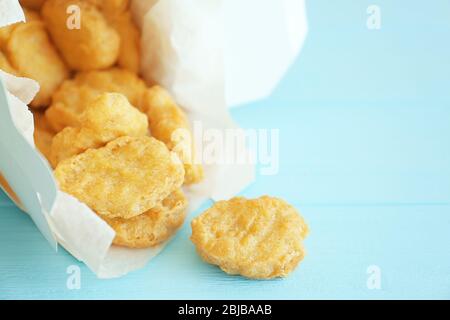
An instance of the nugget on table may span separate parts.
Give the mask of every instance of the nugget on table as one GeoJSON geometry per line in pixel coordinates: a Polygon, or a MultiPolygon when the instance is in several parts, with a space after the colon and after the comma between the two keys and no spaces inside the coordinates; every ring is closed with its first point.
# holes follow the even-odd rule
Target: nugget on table
{"type": "Polygon", "coordinates": [[[308,226],[295,208],[283,200],[268,196],[264,196],[257,199],[246,199],[242,197],[237,197],[227,201],[220,201],[192,221],[192,234],[191,239],[195,245],[198,253],[207,262],[218,266],[225,272],[234,275],[238,274],[252,279],[268,279],[288,276],[305,256],[303,241],[308,233],[308,226]]]}

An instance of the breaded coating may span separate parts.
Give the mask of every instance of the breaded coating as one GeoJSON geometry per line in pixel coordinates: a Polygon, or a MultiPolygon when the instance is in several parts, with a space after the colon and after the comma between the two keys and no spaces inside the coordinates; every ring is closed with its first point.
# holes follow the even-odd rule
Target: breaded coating
{"type": "Polygon", "coordinates": [[[90,101],[91,101],[103,93],[108,92],[113,92],[120,93],[126,96],[131,104],[139,109],[142,104],[142,98],[146,89],[146,85],[144,81],[131,72],[127,70],[116,68],[102,71],[83,72],[78,74],[74,80],[65,81],[55,93],[53,97],[53,101],[46,114],[53,128],[58,132],[68,126],[77,127],[81,126],[81,115],[85,110],[90,101]]]}
{"type": "Polygon", "coordinates": [[[89,104],[81,117],[82,122],[82,126],[96,131],[106,139],[111,140],[121,136],[140,136],[148,134],[148,123],[147,116],[131,105],[126,97],[119,93],[104,93],[89,104]]]}
{"type": "Polygon", "coordinates": [[[130,104],[125,96],[115,93],[104,93],[88,104],[86,109],[81,116],[81,126],[76,128],[72,127],[67,127],[56,135],[51,146],[50,161],[53,167],[56,167],[59,162],[92,148],[98,148],[115,139],[124,136],[143,136],[148,134],[148,123],[146,115],[142,113],[130,104]]]}
{"type": "Polygon", "coordinates": [[[241,197],[234,198],[228,201],[220,201],[192,221],[192,234],[191,239],[201,257],[207,262],[218,266],[227,273],[234,275],[238,274],[249,278],[260,279],[267,279],[287,276],[298,264],[303,259],[305,252],[302,243],[308,232],[308,228],[305,222],[296,209],[281,199],[265,196],[251,201],[241,197]]]}
{"type": "MultiPolygon", "coordinates": [[[[17,26],[21,24],[23,24],[23,22],[18,22],[20,23],[16,23],[6,26],[0,28],[0,48],[5,48],[6,44],[9,39],[12,32],[15,28],[17,26]]],[[[27,23],[28,22],[37,20],[41,20],[38,12],[32,10],[24,9],[25,18],[27,23]]]]}
{"type": "Polygon", "coordinates": [[[188,202],[185,196],[181,190],[177,190],[170,195],[154,208],[140,215],[129,219],[117,218],[110,219],[108,218],[102,218],[115,230],[116,234],[113,244],[133,248],[146,248],[156,246],[167,240],[180,228],[184,221],[186,216],[188,202]]]}
{"type": "Polygon", "coordinates": [[[50,155],[51,146],[52,140],[55,134],[55,133],[52,129],[43,113],[39,112],[34,112],[33,117],[34,115],[34,141],[37,148],[45,158],[49,159],[50,155]]]}
{"type": "Polygon", "coordinates": [[[102,92],[115,92],[120,93],[126,96],[131,104],[137,108],[142,109],[144,95],[147,88],[146,83],[134,73],[122,68],[112,68],[107,70],[90,72],[85,72],[79,73],[76,77],[76,81],[81,84],[87,85],[102,92]]]}
{"type": "Polygon", "coordinates": [[[96,6],[86,1],[76,0],[47,0],[43,6],[41,13],[53,40],[55,44],[71,69],[79,71],[84,71],[102,69],[110,67],[116,63],[118,58],[120,47],[120,38],[116,31],[109,25],[104,16],[96,6]],[[75,15],[71,18],[66,12],[67,8],[72,5],[80,7],[79,28],[70,25],[71,19],[77,20],[75,15]]]}
{"type": "Polygon", "coordinates": [[[23,10],[24,12],[26,23],[28,22],[35,21],[40,21],[42,20],[40,15],[39,12],[39,11],[28,9],[30,8],[24,8],[23,10]]]}
{"type": "Polygon", "coordinates": [[[112,15],[119,14],[124,12],[129,8],[130,0],[86,0],[89,2],[97,6],[104,14],[108,15],[112,15]]]}
{"type": "Polygon", "coordinates": [[[39,128],[39,129],[53,133],[55,133],[45,116],[45,115],[42,111],[36,110],[32,110],[33,113],[34,123],[35,128],[39,128]]]}
{"type": "Polygon", "coordinates": [[[99,149],[90,149],[81,154],[65,160],[59,163],[54,173],[61,190],[74,196],[86,204],[98,214],[108,218],[131,218],[139,215],[153,208],[173,192],[181,187],[184,177],[184,170],[182,164],[176,155],[169,151],[163,143],[151,137],[144,136],[142,137],[121,137],[109,143],[104,147],[99,149]]]}
{"type": "Polygon", "coordinates": [[[14,75],[18,75],[16,70],[12,67],[7,58],[1,50],[0,52],[0,70],[4,70],[3,71],[14,75]]]}
{"type": "Polygon", "coordinates": [[[30,105],[32,107],[39,108],[46,107],[50,104],[52,94],[58,87],[69,75],[69,73],[64,63],[50,41],[42,21],[31,21],[24,24],[17,25],[12,32],[6,46],[6,52],[8,59],[13,67],[21,76],[30,78],[36,80],[40,86],[40,91],[30,105]]]}
{"type": "Polygon", "coordinates": [[[42,6],[46,0],[19,0],[20,4],[25,7],[31,9],[36,10],[40,10],[42,6]]]}
{"type": "Polygon", "coordinates": [[[85,85],[80,85],[74,80],[65,80],[62,84],[55,92],[53,96],[52,103],[48,109],[47,109],[45,114],[50,124],[55,131],[58,132],[69,126],[74,127],[78,127],[81,125],[80,118],[86,107],[89,103],[101,94],[101,91],[97,90],[85,85]]]}
{"type": "Polygon", "coordinates": [[[152,136],[165,143],[170,150],[176,152],[185,165],[185,184],[187,185],[199,182],[204,178],[203,166],[195,161],[195,152],[194,145],[189,123],[186,115],[177,105],[166,90],[159,86],[155,86],[146,91],[144,102],[144,109],[149,117],[150,128],[152,136]]]}
{"type": "Polygon", "coordinates": [[[15,24],[11,24],[13,25],[3,26],[5,27],[0,27],[0,48],[4,48],[15,26],[15,24]]]}
{"type": "Polygon", "coordinates": [[[121,40],[121,44],[119,56],[118,61],[118,65],[135,73],[139,73],[140,67],[140,39],[141,35],[136,25],[132,19],[131,14],[129,11],[108,17],[108,20],[113,28],[117,31],[119,35],[121,40]]]}
{"type": "Polygon", "coordinates": [[[86,128],[78,127],[67,127],[57,134],[56,134],[51,143],[49,158],[49,161],[53,168],[54,168],[62,161],[84,152],[89,149],[103,147],[107,141],[104,142],[101,138],[101,136],[94,131],[86,128]]]}

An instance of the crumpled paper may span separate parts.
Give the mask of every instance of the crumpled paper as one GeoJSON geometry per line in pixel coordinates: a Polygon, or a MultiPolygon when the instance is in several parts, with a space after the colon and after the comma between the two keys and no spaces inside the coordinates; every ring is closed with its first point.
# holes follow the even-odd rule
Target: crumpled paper
{"type": "MultiPolygon", "coordinates": [[[[203,130],[213,129],[222,130],[237,128],[228,114],[226,83],[231,78],[226,75],[229,63],[225,62],[224,53],[229,52],[229,44],[224,39],[224,0],[132,0],[132,9],[135,19],[142,29],[142,74],[148,82],[161,84],[171,92],[179,104],[184,108],[193,124],[201,123],[203,130]]],[[[46,225],[50,229],[51,235],[45,235],[51,244],[53,238],[76,258],[84,262],[99,278],[111,278],[120,276],[144,266],[161,251],[164,245],[154,248],[137,250],[111,246],[115,232],[89,208],[73,197],[60,191],[55,191],[54,201],[50,210],[45,210],[43,205],[39,217],[33,210],[33,219],[43,234],[47,234],[46,225]]],[[[190,202],[189,211],[193,211],[206,199],[220,200],[232,197],[254,180],[254,168],[252,164],[210,164],[205,166],[205,182],[185,189],[190,202]]],[[[36,83],[29,80],[0,73],[2,79],[12,97],[16,97],[20,103],[9,103],[12,118],[17,129],[24,137],[30,148],[34,148],[32,133],[34,129],[31,114],[24,105],[36,94],[36,83]]],[[[23,12],[15,5],[5,5],[5,0],[0,0],[0,26],[23,20],[23,12]]],[[[247,95],[233,100],[237,103],[251,97],[247,95]]],[[[197,137],[197,146],[202,144],[201,137],[197,137]]],[[[273,4],[280,0],[262,0],[273,4]]],[[[304,0],[282,0],[288,2],[292,1],[301,2],[304,0]]],[[[47,186],[54,189],[54,181],[47,186]]],[[[238,2],[234,0],[226,0],[232,2],[237,6],[238,2]]],[[[240,152],[248,152],[244,147],[240,152]]]]}

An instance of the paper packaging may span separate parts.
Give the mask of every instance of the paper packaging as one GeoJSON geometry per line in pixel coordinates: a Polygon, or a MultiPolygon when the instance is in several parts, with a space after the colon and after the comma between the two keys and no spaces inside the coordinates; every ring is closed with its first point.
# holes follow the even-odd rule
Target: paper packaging
{"type": "MultiPolygon", "coordinates": [[[[136,20],[142,29],[142,71],[146,80],[159,83],[168,89],[185,110],[192,121],[200,120],[204,128],[226,129],[236,127],[228,114],[227,106],[236,105],[263,97],[271,92],[299,51],[306,34],[306,23],[303,0],[225,0],[132,0],[132,10],[136,20]],[[260,75],[262,69],[265,76],[260,75]]],[[[35,149],[32,134],[34,130],[32,116],[26,106],[38,91],[37,83],[31,80],[12,76],[0,71],[0,172],[19,199],[16,204],[29,214],[49,243],[56,249],[58,243],[86,265],[101,278],[117,277],[142,267],[153,257],[159,253],[162,247],[136,250],[111,246],[115,232],[90,209],[73,197],[58,190],[47,162],[35,149]]],[[[208,198],[215,200],[226,199],[236,194],[254,179],[253,165],[209,165],[205,167],[206,178],[203,183],[186,189],[191,211],[208,198]]],[[[0,26],[23,20],[23,14],[17,2],[12,0],[0,0],[0,26]]]]}

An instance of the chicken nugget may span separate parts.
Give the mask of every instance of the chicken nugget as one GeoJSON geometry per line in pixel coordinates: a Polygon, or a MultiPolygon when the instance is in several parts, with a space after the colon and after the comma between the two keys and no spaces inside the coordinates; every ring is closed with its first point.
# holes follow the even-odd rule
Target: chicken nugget
{"type": "Polygon", "coordinates": [[[81,128],[67,127],[54,136],[51,144],[49,157],[49,161],[53,168],[54,168],[62,161],[84,152],[89,149],[102,147],[106,142],[102,141],[101,136],[94,131],[86,128],[81,128]]]}
{"type": "Polygon", "coordinates": [[[59,131],[68,126],[76,127],[80,126],[80,118],[90,101],[91,101],[103,93],[110,92],[120,93],[126,96],[130,103],[137,108],[141,109],[143,95],[146,89],[146,83],[133,73],[127,70],[116,68],[100,71],[82,72],[77,75],[74,80],[66,80],[55,93],[53,97],[53,101],[46,114],[55,130],[59,131]]]}
{"type": "Polygon", "coordinates": [[[16,24],[12,24],[2,27],[0,27],[0,48],[5,48],[6,44],[10,37],[12,32],[17,25],[17,22],[16,24]]]}
{"type": "Polygon", "coordinates": [[[140,215],[129,219],[117,218],[102,218],[115,230],[116,234],[113,244],[133,248],[144,248],[156,246],[167,240],[180,228],[184,221],[186,216],[188,202],[185,196],[181,190],[177,190],[170,195],[154,208],[140,215]]]}
{"type": "MultiPolygon", "coordinates": [[[[19,25],[25,23],[21,22],[16,23],[12,24],[0,28],[0,48],[4,48],[11,35],[12,31],[19,25]]],[[[24,11],[26,22],[35,21],[37,20],[40,21],[40,16],[37,12],[32,10],[24,9],[24,11]]]]}
{"type": "Polygon", "coordinates": [[[191,240],[195,244],[198,254],[207,262],[218,266],[225,272],[234,275],[238,274],[249,278],[260,279],[267,279],[287,276],[298,264],[306,254],[302,243],[308,232],[308,227],[296,209],[281,199],[264,196],[258,199],[250,200],[240,197],[234,198],[228,201],[220,201],[192,221],[192,233],[191,240]]]}
{"type": "Polygon", "coordinates": [[[81,154],[65,160],[59,163],[54,173],[61,190],[74,196],[94,210],[97,214],[109,218],[131,218],[139,215],[153,208],[173,192],[181,187],[184,179],[184,168],[178,157],[167,149],[163,143],[151,137],[145,136],[141,137],[121,137],[109,143],[104,147],[99,149],[90,149],[81,154]]]}
{"type": "Polygon", "coordinates": [[[111,140],[124,135],[131,136],[140,136],[148,134],[148,123],[147,116],[131,105],[125,96],[119,93],[104,93],[91,102],[81,116],[82,126],[96,131],[102,135],[104,139],[111,140]]]}
{"type": "Polygon", "coordinates": [[[8,59],[15,70],[22,76],[36,80],[40,86],[40,90],[38,94],[29,106],[37,108],[47,107],[50,103],[52,94],[58,87],[69,75],[69,73],[64,63],[51,43],[44,26],[41,21],[31,21],[27,23],[17,25],[12,32],[6,46],[6,52],[8,59]]]}
{"type": "Polygon", "coordinates": [[[55,133],[53,129],[46,118],[44,113],[42,111],[36,110],[32,110],[34,120],[34,124],[35,128],[38,128],[42,130],[50,132],[54,134],[55,133]]]}
{"type": "Polygon", "coordinates": [[[101,91],[94,89],[89,86],[79,84],[73,80],[65,80],[62,84],[55,92],[53,96],[52,103],[48,109],[47,109],[45,114],[50,124],[55,131],[58,132],[69,126],[78,127],[81,125],[80,118],[86,107],[89,103],[101,94],[101,91]]]}
{"type": "Polygon", "coordinates": [[[185,184],[187,185],[200,182],[204,178],[203,166],[196,161],[194,145],[189,123],[185,113],[177,105],[168,93],[168,92],[159,86],[155,86],[146,91],[143,105],[149,118],[150,128],[152,136],[165,143],[171,151],[176,152],[185,165],[185,184]]]}
{"type": "Polygon", "coordinates": [[[120,68],[111,68],[107,70],[88,72],[82,72],[76,75],[76,81],[81,84],[87,85],[100,91],[105,92],[115,92],[120,93],[126,96],[131,104],[142,111],[143,100],[145,92],[147,88],[145,82],[132,72],[128,70],[120,68]]]}
{"type": "Polygon", "coordinates": [[[109,15],[113,15],[122,13],[128,9],[129,8],[130,0],[86,0],[93,4],[97,6],[104,14],[109,15]]]}
{"type": "Polygon", "coordinates": [[[43,113],[39,112],[34,112],[33,117],[34,115],[34,141],[37,148],[45,158],[49,159],[50,155],[51,145],[55,133],[52,129],[43,113]]]}
{"type": "Polygon", "coordinates": [[[17,71],[12,67],[7,58],[1,50],[0,52],[0,70],[2,70],[5,72],[15,75],[17,75],[17,71]]]}
{"type": "Polygon", "coordinates": [[[109,25],[104,16],[97,8],[96,6],[87,1],[75,0],[47,0],[43,6],[41,13],[43,18],[46,23],[51,36],[54,42],[71,69],[82,71],[101,69],[108,68],[116,63],[119,55],[120,45],[120,38],[116,31],[109,25]],[[71,17],[67,12],[68,6],[78,6],[80,15],[77,19],[76,12],[71,17]],[[79,22],[79,27],[75,23],[69,24],[74,21],[79,22]]]}
{"type": "Polygon", "coordinates": [[[118,65],[135,73],[138,73],[140,69],[140,39],[141,35],[136,25],[132,19],[131,14],[128,10],[126,12],[108,17],[108,20],[113,28],[117,31],[119,35],[121,40],[121,44],[120,51],[118,59],[118,65]]]}
{"type": "Polygon", "coordinates": [[[81,127],[76,128],[72,127],[67,127],[56,135],[51,146],[50,161],[53,167],[56,167],[59,162],[92,148],[98,148],[115,139],[124,136],[142,136],[148,134],[148,124],[147,117],[137,109],[130,105],[126,97],[120,94],[112,93],[106,93],[101,95],[88,104],[86,109],[81,116],[81,127]]]}
{"type": "Polygon", "coordinates": [[[42,21],[41,17],[38,11],[33,10],[25,8],[23,10],[24,12],[26,23],[33,21],[42,21]]]}
{"type": "Polygon", "coordinates": [[[19,0],[20,4],[25,7],[31,9],[36,10],[40,10],[42,6],[46,0],[19,0]]]}

